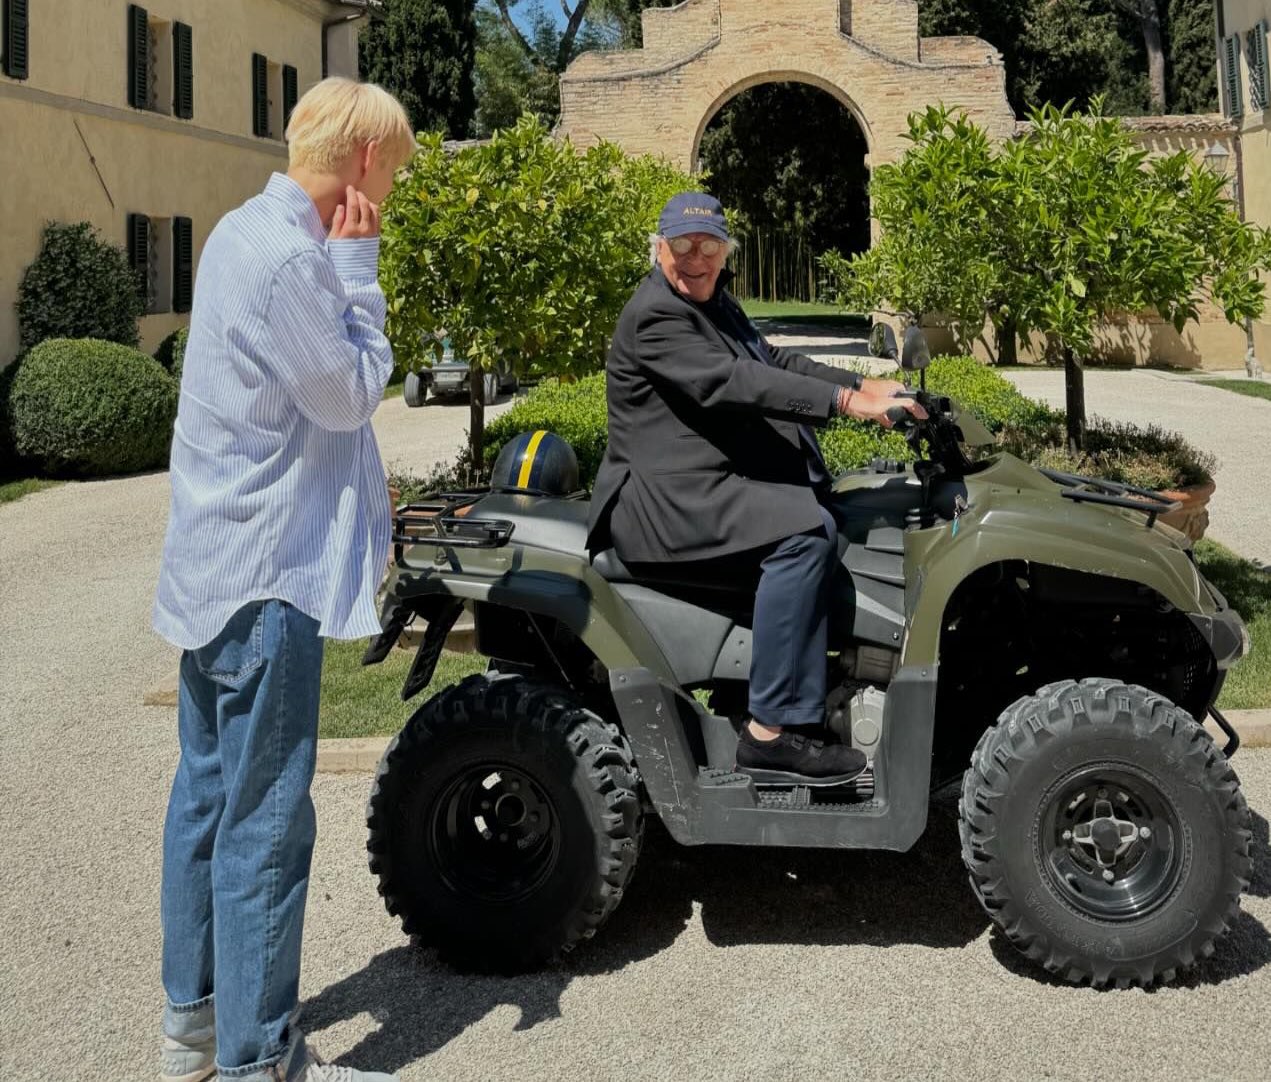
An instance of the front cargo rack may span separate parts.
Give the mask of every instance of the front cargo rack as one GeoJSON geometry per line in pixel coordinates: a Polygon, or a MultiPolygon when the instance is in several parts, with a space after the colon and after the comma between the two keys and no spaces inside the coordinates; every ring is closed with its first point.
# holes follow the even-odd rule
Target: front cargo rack
{"type": "Polygon", "coordinates": [[[422,500],[401,505],[394,511],[392,537],[395,559],[401,562],[403,546],[429,544],[453,548],[499,548],[508,543],[515,529],[514,523],[508,520],[467,515],[472,507],[491,492],[486,488],[426,495],[422,500]]]}
{"type": "Polygon", "coordinates": [[[1065,488],[1061,495],[1076,502],[1087,502],[1137,511],[1146,515],[1148,528],[1153,527],[1158,516],[1177,510],[1182,506],[1179,502],[1149,490],[1112,481],[1090,478],[1050,469],[1039,469],[1042,474],[1065,488]]]}

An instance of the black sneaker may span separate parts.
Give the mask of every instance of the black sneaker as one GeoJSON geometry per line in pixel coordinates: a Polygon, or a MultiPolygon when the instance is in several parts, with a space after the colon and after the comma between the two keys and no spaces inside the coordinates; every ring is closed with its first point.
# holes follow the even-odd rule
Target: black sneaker
{"type": "Polygon", "coordinates": [[[785,730],[776,739],[765,741],[754,738],[747,723],[742,729],[737,751],[737,771],[749,776],[756,785],[800,785],[816,787],[827,787],[847,784],[859,776],[868,764],[863,752],[848,745],[827,743],[813,739],[797,731],[785,730]]]}

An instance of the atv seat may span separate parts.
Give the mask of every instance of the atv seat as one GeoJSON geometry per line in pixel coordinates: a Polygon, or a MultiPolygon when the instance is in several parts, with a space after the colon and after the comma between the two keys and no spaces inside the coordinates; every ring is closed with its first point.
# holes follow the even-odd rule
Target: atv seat
{"type": "Polygon", "coordinates": [[[757,576],[715,580],[703,576],[699,566],[681,567],[674,563],[665,563],[652,568],[642,568],[638,574],[624,565],[613,548],[598,553],[592,560],[592,567],[607,581],[614,584],[637,584],[664,591],[672,587],[695,591],[747,596],[752,604],[758,580],[757,576]]]}

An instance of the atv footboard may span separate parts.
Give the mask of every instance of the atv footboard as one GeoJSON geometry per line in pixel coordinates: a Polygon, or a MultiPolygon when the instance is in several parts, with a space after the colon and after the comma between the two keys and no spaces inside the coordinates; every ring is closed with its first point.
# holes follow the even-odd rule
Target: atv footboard
{"type": "Polygon", "coordinates": [[[649,799],[674,838],[684,845],[716,844],[908,850],[923,833],[927,819],[937,667],[901,668],[888,688],[882,741],[874,763],[875,795],[870,801],[839,804],[809,802],[807,789],[758,790],[747,775],[704,767],[700,741],[685,722],[684,712],[695,706],[644,668],[610,671],[610,687],[649,799]]]}

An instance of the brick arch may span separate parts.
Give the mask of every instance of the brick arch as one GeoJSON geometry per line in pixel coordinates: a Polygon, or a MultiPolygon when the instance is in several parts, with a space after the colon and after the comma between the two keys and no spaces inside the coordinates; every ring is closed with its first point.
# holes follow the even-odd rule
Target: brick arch
{"type": "Polygon", "coordinates": [[[691,170],[696,173],[699,169],[701,141],[711,122],[730,101],[749,90],[762,85],[774,83],[799,83],[812,86],[834,98],[851,116],[864,136],[867,146],[867,160],[873,146],[873,138],[868,121],[858,105],[842,87],[819,76],[801,71],[780,71],[764,70],[745,77],[719,95],[707,108],[693,135],[692,148],[689,158],[691,170]]]}
{"type": "Polygon", "coordinates": [[[641,49],[584,53],[571,64],[561,79],[561,117],[558,133],[585,147],[605,138],[634,153],[653,153],[687,169],[694,166],[702,131],[721,105],[751,85],[785,79],[810,83],[834,95],[852,112],[866,136],[872,164],[893,160],[903,153],[908,114],[939,102],[963,109],[998,138],[1011,137],[1016,123],[1005,93],[1005,72],[999,52],[978,38],[919,38],[916,0],[686,0],[675,8],[649,8],[642,13],[644,45],[641,49]]]}

